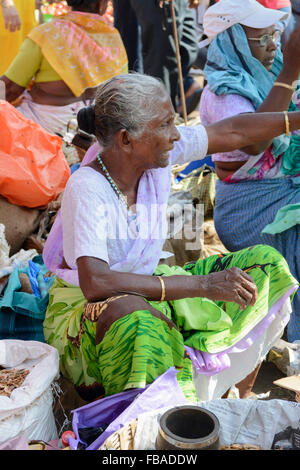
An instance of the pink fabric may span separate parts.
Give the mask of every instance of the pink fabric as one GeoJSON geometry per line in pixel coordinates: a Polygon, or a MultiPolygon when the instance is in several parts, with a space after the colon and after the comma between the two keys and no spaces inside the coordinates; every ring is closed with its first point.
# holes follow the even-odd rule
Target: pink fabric
{"type": "Polygon", "coordinates": [[[276,9],[284,8],[292,5],[290,0],[257,0],[260,4],[267,8],[276,9]]]}
{"type": "MultiPolygon", "coordinates": [[[[205,126],[236,115],[241,113],[256,112],[251,102],[247,99],[239,95],[235,94],[222,95],[218,96],[214,93],[210,91],[209,87],[205,86],[201,96],[199,112],[200,112],[201,123],[205,126]]],[[[249,155],[239,150],[230,152],[213,154],[211,159],[214,161],[248,161],[249,155]]]]}

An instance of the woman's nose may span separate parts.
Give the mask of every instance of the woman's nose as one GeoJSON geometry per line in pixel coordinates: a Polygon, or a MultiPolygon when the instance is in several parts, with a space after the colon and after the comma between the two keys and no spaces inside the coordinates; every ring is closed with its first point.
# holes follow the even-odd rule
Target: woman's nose
{"type": "Polygon", "coordinates": [[[180,138],[180,134],[176,126],[174,125],[173,124],[173,129],[171,137],[172,142],[178,141],[180,138]]]}
{"type": "Polygon", "coordinates": [[[276,41],[273,37],[270,37],[268,43],[268,50],[275,50],[277,49],[279,40],[276,41]]]}

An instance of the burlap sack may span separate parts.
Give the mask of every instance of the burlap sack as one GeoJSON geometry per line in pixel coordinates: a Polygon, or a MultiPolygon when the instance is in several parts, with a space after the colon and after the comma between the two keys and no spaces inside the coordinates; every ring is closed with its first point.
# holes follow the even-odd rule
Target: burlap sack
{"type": "Polygon", "coordinates": [[[6,240],[10,246],[10,251],[9,255],[11,256],[18,252],[27,238],[38,228],[43,210],[27,208],[9,203],[4,197],[0,196],[0,223],[4,224],[6,240]]]}

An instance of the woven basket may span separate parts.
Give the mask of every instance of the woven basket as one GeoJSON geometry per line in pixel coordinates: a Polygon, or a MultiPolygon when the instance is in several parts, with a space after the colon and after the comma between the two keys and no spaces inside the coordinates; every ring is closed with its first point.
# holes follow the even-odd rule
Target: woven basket
{"type": "Polygon", "coordinates": [[[136,431],[137,425],[137,419],[127,424],[107,438],[106,440],[99,450],[134,450],[134,439],[136,431]]]}

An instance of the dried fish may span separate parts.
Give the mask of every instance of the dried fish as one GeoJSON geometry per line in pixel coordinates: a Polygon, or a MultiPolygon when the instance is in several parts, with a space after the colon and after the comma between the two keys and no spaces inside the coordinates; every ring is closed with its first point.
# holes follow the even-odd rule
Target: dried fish
{"type": "Polygon", "coordinates": [[[0,395],[10,397],[12,391],[22,385],[26,377],[30,371],[26,369],[0,369],[0,395]]]}

